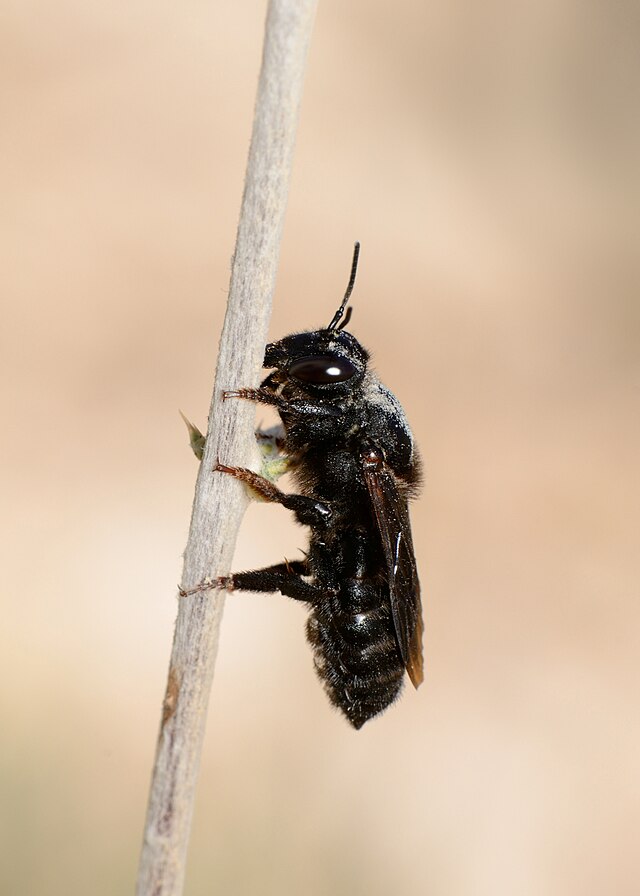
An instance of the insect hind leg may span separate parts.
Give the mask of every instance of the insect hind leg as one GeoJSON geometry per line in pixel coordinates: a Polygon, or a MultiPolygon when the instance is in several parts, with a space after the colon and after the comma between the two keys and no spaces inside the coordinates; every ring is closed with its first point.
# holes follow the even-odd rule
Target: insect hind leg
{"type": "Polygon", "coordinates": [[[325,591],[312,582],[306,581],[303,576],[309,575],[308,565],[306,561],[284,561],[286,562],[261,569],[232,574],[218,580],[221,587],[233,590],[268,593],[279,592],[285,596],[308,603],[314,603],[325,591]]]}
{"type": "Polygon", "coordinates": [[[180,596],[184,597],[212,590],[243,591],[263,593],[274,593],[279,592],[288,597],[313,604],[322,595],[327,591],[310,582],[302,578],[310,574],[307,561],[286,561],[282,563],[263,568],[205,580],[193,588],[185,590],[180,589],[180,596]]]}

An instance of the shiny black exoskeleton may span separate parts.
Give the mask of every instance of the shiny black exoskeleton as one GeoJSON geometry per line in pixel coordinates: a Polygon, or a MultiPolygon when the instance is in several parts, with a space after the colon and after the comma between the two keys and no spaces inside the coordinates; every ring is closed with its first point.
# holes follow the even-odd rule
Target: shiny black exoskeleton
{"type": "Polygon", "coordinates": [[[408,513],[408,501],[417,491],[420,467],[411,432],[400,404],[368,368],[369,354],[355,338],[343,329],[351,314],[345,310],[354,283],[359,247],[356,243],[350,281],[343,301],[328,328],[291,335],[267,346],[263,366],[274,369],[257,389],[240,389],[225,395],[272,405],[278,410],[285,432],[285,451],[300,493],[286,495],[270,481],[251,471],[219,464],[217,469],[241,479],[264,499],[277,502],[294,512],[299,522],[311,528],[310,545],[306,558],[218,579],[216,586],[248,591],[277,592],[307,603],[311,609],[306,633],[314,652],[317,672],[332,703],[358,728],[393,702],[401,690],[405,669],[416,688],[423,679],[421,602],[408,513]]]}

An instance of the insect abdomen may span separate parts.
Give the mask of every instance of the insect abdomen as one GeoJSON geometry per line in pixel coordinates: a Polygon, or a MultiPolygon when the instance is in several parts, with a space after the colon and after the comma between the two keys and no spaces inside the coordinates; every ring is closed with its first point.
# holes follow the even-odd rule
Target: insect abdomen
{"type": "MultiPolygon", "coordinates": [[[[363,582],[349,579],[338,594],[315,606],[307,623],[307,637],[313,648],[316,671],[331,702],[340,709],[355,728],[359,729],[365,722],[385,709],[398,697],[403,683],[404,669],[398,650],[387,600],[378,591],[376,601],[361,609],[353,610],[355,592],[362,599],[363,582]]],[[[367,591],[374,591],[373,586],[365,586],[367,591]]]]}

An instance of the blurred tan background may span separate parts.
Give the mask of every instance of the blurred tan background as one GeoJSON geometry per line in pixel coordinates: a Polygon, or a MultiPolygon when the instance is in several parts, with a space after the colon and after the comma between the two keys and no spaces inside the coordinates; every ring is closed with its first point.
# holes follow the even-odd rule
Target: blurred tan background
{"type": "MultiPolygon", "coordinates": [[[[428,480],[412,517],[425,594],[427,678],[424,687],[356,734],[331,710],[314,676],[301,607],[279,596],[233,596],[227,601],[190,853],[187,894],[428,894],[432,896],[589,896],[639,893],[640,774],[638,524],[639,86],[638,17],[631,4],[396,2],[321,3],[311,54],[270,336],[327,324],[345,288],[354,238],[363,244],[351,329],[373,352],[382,379],[401,397],[425,457],[428,480]]],[[[5,0],[2,6],[1,96],[2,489],[6,522],[2,536],[0,891],[13,896],[131,893],[133,889],[196,469],[177,408],[204,426],[227,287],[259,64],[264,3],[113,4],[5,0]]],[[[280,508],[255,506],[246,518],[234,565],[239,570],[293,556],[306,539],[280,508]]]]}

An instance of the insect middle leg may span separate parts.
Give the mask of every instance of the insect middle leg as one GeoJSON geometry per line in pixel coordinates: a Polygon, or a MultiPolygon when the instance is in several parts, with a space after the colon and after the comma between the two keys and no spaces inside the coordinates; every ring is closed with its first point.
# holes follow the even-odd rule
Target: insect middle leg
{"type": "Polygon", "coordinates": [[[316,527],[326,525],[330,519],[332,514],[331,508],[325,503],[317,501],[309,496],[284,493],[272,482],[247,468],[231,467],[218,463],[214,469],[234,477],[243,482],[264,501],[277,503],[294,512],[300,524],[316,527]]]}

